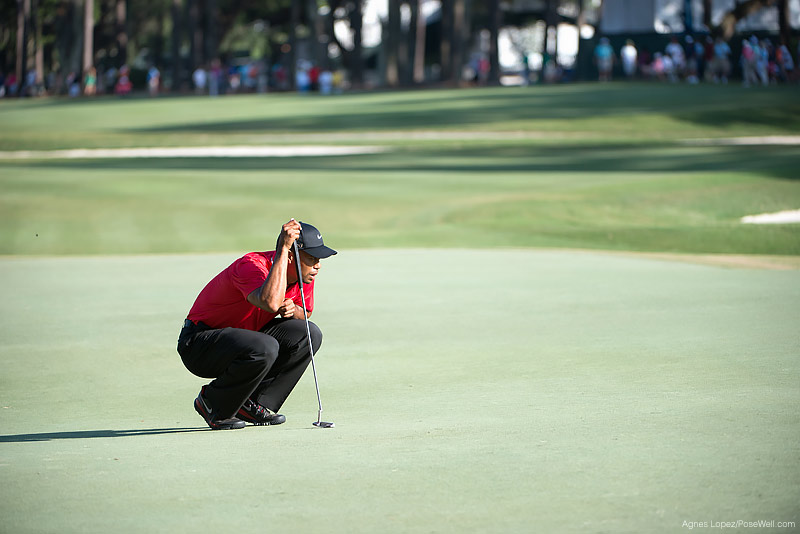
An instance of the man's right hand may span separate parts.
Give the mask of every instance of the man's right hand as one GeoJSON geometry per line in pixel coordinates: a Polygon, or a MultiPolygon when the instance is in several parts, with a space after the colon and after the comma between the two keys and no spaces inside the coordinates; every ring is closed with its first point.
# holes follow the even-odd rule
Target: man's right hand
{"type": "Polygon", "coordinates": [[[294,219],[292,219],[282,226],[281,235],[283,248],[290,251],[294,242],[299,238],[301,230],[301,226],[299,222],[294,219]]]}

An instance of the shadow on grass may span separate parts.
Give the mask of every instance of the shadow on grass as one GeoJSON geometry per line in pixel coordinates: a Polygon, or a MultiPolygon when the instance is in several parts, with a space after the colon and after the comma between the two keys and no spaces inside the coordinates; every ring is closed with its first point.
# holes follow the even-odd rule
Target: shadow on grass
{"type": "Polygon", "coordinates": [[[597,145],[575,147],[554,145],[550,146],[502,146],[455,149],[402,150],[380,155],[278,158],[135,158],[83,160],[41,160],[0,162],[0,167],[17,166],[66,169],[163,171],[168,170],[184,170],[232,172],[251,171],[265,172],[288,171],[357,172],[379,175],[383,173],[430,173],[447,172],[465,174],[520,172],[575,173],[629,172],[644,173],[673,172],[755,172],[766,177],[791,180],[798,180],[797,168],[800,164],[800,153],[779,146],[712,147],[597,145]]]}
{"type": "MultiPolygon", "coordinates": [[[[633,114],[650,113],[669,116],[684,123],[713,127],[738,125],[780,128],[789,133],[796,132],[800,126],[800,106],[795,105],[790,92],[782,87],[770,93],[748,94],[745,101],[741,90],[715,87],[701,87],[689,93],[682,88],[659,85],[617,85],[607,86],[586,84],[572,86],[560,91],[550,87],[539,87],[528,90],[472,90],[413,93],[404,92],[384,93],[378,100],[364,102],[358,94],[332,101],[313,97],[293,115],[256,110],[250,119],[223,120],[212,119],[145,127],[121,128],[119,133],[199,133],[212,134],[272,132],[293,133],[318,133],[355,130],[378,131],[405,129],[475,128],[485,124],[507,123],[516,124],[520,121],[564,120],[609,117],[628,117],[633,114]]],[[[291,99],[284,101],[287,106],[297,106],[300,100],[291,99]]]]}
{"type": "Polygon", "coordinates": [[[208,428],[162,428],[160,429],[103,430],[91,430],[28,434],[6,435],[0,435],[0,443],[15,443],[48,441],[70,439],[103,438],[140,436],[149,435],[167,434],[197,432],[209,430],[208,428]]]}

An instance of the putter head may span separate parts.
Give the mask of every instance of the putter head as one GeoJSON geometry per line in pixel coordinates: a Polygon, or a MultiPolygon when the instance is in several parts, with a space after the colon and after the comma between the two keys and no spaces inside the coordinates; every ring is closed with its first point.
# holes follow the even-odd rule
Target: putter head
{"type": "Polygon", "coordinates": [[[335,426],[333,422],[329,422],[317,421],[313,423],[313,425],[319,428],[334,428],[335,426]]]}

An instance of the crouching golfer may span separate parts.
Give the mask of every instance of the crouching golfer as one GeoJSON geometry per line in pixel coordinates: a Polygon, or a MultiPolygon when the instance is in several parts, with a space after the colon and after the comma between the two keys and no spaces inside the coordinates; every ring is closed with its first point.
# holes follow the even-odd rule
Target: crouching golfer
{"type": "MultiPolygon", "coordinates": [[[[320,260],[337,253],[324,245],[320,232],[312,225],[292,220],[283,225],[275,251],[249,253],[235,261],[206,285],[197,298],[189,313],[179,337],[177,349],[187,370],[200,377],[215,379],[201,388],[193,406],[212,429],[236,429],[244,427],[246,422],[258,425],[272,425],[284,423],[285,417],[277,413],[302,375],[311,359],[292,244],[297,241],[300,254],[303,289],[307,311],[310,316],[314,305],[314,280],[320,269],[320,260]]],[[[308,323],[315,354],[322,342],[321,330],[312,323],[308,323]]]]}

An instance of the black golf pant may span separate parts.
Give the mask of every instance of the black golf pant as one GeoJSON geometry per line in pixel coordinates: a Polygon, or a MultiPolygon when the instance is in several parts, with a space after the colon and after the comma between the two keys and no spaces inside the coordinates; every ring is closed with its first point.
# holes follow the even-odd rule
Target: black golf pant
{"type": "MultiPolygon", "coordinates": [[[[205,387],[204,396],[214,413],[214,417],[219,419],[232,417],[249,397],[275,413],[279,410],[301,377],[310,361],[305,321],[296,319],[273,319],[260,332],[235,328],[210,329],[202,323],[194,324],[187,320],[179,336],[178,351],[186,368],[198,377],[215,379],[205,387]]],[[[315,354],[322,343],[322,333],[314,323],[308,322],[315,354]]]]}

